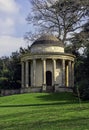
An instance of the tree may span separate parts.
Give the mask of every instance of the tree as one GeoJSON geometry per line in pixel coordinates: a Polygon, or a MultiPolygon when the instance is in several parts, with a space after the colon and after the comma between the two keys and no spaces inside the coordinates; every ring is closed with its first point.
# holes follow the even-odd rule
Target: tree
{"type": "Polygon", "coordinates": [[[89,100],[89,22],[87,22],[84,27],[82,31],[80,33],[76,34],[76,36],[73,42],[74,45],[77,41],[77,43],[81,43],[80,44],[84,49],[84,51],[82,55],[77,56],[75,64],[75,88],[78,87],[79,89],[80,94],[81,98],[85,100],[89,100]]]}
{"type": "Polygon", "coordinates": [[[21,87],[21,67],[20,60],[20,56],[18,52],[14,52],[10,57],[4,57],[0,58],[0,88],[5,89],[16,89],[21,87]]]}
{"type": "Polygon", "coordinates": [[[89,0],[76,0],[78,1],[72,0],[53,0],[31,0],[32,8],[32,13],[29,13],[28,17],[27,18],[28,23],[31,24],[33,23],[33,26],[37,28],[36,29],[37,34],[29,32],[29,33],[26,34],[26,37],[28,40],[32,38],[36,35],[39,36],[40,34],[47,33],[54,33],[60,40],[61,38],[64,44],[66,40],[69,40],[68,35],[69,37],[69,34],[73,33],[81,27],[87,21],[89,13],[88,15],[89,0]],[[38,32],[37,30],[38,28],[38,32]]]}
{"type": "Polygon", "coordinates": [[[20,56],[18,52],[16,52],[12,53],[12,55],[10,57],[9,72],[10,70],[10,82],[11,86],[13,86],[15,88],[20,88],[21,80],[21,67],[20,60],[20,56]]]}
{"type": "Polygon", "coordinates": [[[9,72],[9,68],[8,70],[9,62],[9,57],[4,57],[0,58],[0,88],[7,88],[9,85],[9,75],[10,77],[9,72]]]}

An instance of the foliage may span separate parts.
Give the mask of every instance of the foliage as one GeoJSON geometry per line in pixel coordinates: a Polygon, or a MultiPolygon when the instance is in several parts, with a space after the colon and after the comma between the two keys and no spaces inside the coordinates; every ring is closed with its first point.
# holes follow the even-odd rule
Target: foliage
{"type": "Polygon", "coordinates": [[[85,80],[81,80],[78,84],[78,87],[81,99],[85,100],[89,100],[89,79],[83,79],[85,80]]]}
{"type": "Polygon", "coordinates": [[[21,55],[26,53],[29,52],[30,52],[30,48],[32,47],[28,46],[26,47],[28,48],[22,48],[21,46],[19,52],[21,55]]]}
{"type": "Polygon", "coordinates": [[[13,89],[20,88],[21,84],[21,68],[20,61],[20,57],[18,52],[14,52],[16,53],[12,53],[11,57],[4,57],[0,58],[0,62],[1,60],[0,65],[0,88],[5,89],[13,89]]]}
{"type": "Polygon", "coordinates": [[[42,35],[44,33],[51,33],[56,34],[59,39],[62,39],[63,43],[64,42],[69,39],[68,37],[69,33],[70,35],[75,33],[75,31],[82,27],[85,22],[86,24],[86,22],[88,18],[89,12],[88,14],[89,1],[87,0],[76,0],[78,1],[72,0],[59,0],[61,1],[55,0],[57,1],[51,0],[32,0],[30,1],[32,4],[32,13],[29,13],[27,20],[29,24],[33,24],[34,27],[36,27],[36,32],[37,34],[29,32],[27,33],[26,37],[29,41],[32,37],[33,38],[36,36],[42,35]],[[38,29],[38,33],[37,31],[38,29]]]}
{"type": "Polygon", "coordinates": [[[0,89],[4,88],[4,89],[8,87],[9,86],[8,82],[8,78],[4,77],[0,77],[0,89]]]}
{"type": "Polygon", "coordinates": [[[18,80],[21,80],[21,69],[20,58],[19,53],[16,52],[11,54],[13,55],[10,57],[10,64],[9,69],[11,73],[11,77],[10,77],[12,81],[16,81],[15,82],[18,80]]]}
{"type": "MultiPolygon", "coordinates": [[[[76,58],[75,65],[75,90],[77,86],[79,87],[80,97],[84,100],[89,100],[89,95],[88,97],[89,93],[89,22],[88,22],[80,33],[76,35],[75,39],[73,40],[73,44],[76,44],[76,42],[81,44],[82,47],[84,47],[84,50],[82,55],[78,55],[76,58]]],[[[77,48],[77,45],[76,46],[77,48]]]]}
{"type": "Polygon", "coordinates": [[[89,100],[89,60],[88,59],[89,57],[86,58],[82,57],[78,57],[76,62],[75,63],[75,93],[77,93],[77,87],[78,87],[81,99],[85,100],[89,100]]]}

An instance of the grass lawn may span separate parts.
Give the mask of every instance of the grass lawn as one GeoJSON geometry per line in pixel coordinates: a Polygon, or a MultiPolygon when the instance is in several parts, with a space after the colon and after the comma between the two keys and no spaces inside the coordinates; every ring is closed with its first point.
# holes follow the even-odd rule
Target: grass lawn
{"type": "Polygon", "coordinates": [[[87,102],[82,102],[81,107],[80,106],[78,102],[78,99],[74,97],[72,93],[34,93],[30,94],[24,94],[9,96],[4,97],[0,97],[0,130],[89,130],[89,103],[87,102]]]}

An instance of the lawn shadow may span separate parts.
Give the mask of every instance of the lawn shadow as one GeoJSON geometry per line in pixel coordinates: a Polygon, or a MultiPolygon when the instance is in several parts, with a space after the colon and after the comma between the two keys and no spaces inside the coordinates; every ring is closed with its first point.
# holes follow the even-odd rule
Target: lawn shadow
{"type": "Polygon", "coordinates": [[[36,107],[47,106],[58,105],[71,104],[71,102],[55,102],[51,103],[45,103],[41,104],[43,103],[35,104],[20,104],[6,105],[0,105],[0,108],[4,107],[2,108],[9,107],[36,107]]]}
{"type": "Polygon", "coordinates": [[[29,104],[31,103],[27,104],[16,104],[4,105],[0,105],[0,107],[5,107],[3,108],[8,107],[27,107],[40,106],[40,107],[43,106],[60,105],[69,104],[78,103],[78,102],[77,98],[72,94],[74,93],[46,93],[44,96],[44,94],[40,96],[37,95],[36,98],[38,98],[41,102],[36,103],[32,104],[34,103],[29,104]]]}
{"type": "Polygon", "coordinates": [[[67,102],[65,103],[69,102],[67,103],[72,102],[78,102],[78,98],[74,96],[74,94],[70,92],[63,92],[59,93],[49,93],[44,95],[38,96],[36,97],[43,101],[59,101],[57,102],[61,103],[64,102],[62,103],[67,102]]]}

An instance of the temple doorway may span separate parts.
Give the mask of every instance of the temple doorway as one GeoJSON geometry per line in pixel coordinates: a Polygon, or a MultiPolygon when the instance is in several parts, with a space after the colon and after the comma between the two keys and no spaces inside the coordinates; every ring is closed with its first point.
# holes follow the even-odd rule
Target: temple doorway
{"type": "Polygon", "coordinates": [[[48,92],[52,92],[53,91],[52,82],[52,72],[50,71],[46,71],[46,84],[47,88],[46,91],[48,92]]]}

